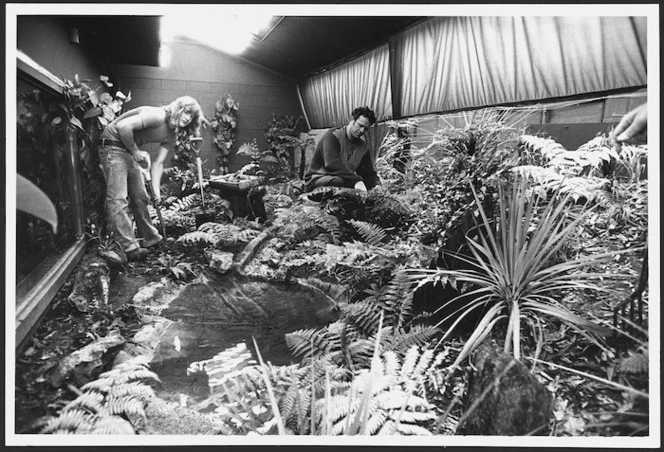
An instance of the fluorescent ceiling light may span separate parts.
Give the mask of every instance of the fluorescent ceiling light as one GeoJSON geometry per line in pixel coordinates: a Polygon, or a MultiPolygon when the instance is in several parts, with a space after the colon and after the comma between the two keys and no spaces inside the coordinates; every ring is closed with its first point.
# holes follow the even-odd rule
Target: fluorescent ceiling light
{"type": "Polygon", "coordinates": [[[169,42],[180,37],[184,37],[192,39],[227,53],[238,54],[247,48],[253,41],[272,24],[274,18],[270,15],[252,14],[228,14],[221,17],[214,15],[205,16],[200,14],[192,15],[171,14],[162,16],[160,27],[160,34],[162,42],[169,42]]]}

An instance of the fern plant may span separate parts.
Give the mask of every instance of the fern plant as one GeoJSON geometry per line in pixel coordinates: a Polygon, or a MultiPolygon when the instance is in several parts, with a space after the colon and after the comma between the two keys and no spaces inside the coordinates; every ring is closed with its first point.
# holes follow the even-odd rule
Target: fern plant
{"type": "Polygon", "coordinates": [[[74,400],[65,406],[57,416],[49,417],[39,420],[43,427],[40,433],[60,434],[64,433],[83,434],[135,434],[134,425],[125,419],[145,418],[144,407],[154,395],[153,389],[142,380],[152,380],[159,381],[158,376],[149,370],[149,366],[146,356],[133,358],[100,375],[100,378],[85,385],[81,388],[83,392],[74,400]]]}
{"type": "MultiPolygon", "coordinates": [[[[477,240],[467,238],[473,258],[459,257],[472,266],[472,270],[405,270],[413,279],[422,283],[437,278],[454,278],[456,282],[468,286],[469,290],[439,308],[443,309],[458,299],[468,300],[462,307],[451,313],[443,320],[455,319],[443,338],[447,338],[462,319],[476,312],[481,314],[481,318],[456,360],[456,366],[500,324],[506,324],[504,352],[512,351],[516,359],[520,359],[521,322],[531,316],[539,326],[547,318],[555,318],[567,323],[589,338],[591,333],[604,332],[604,328],[571,312],[560,304],[555,297],[563,291],[586,289],[600,291],[605,290],[593,281],[624,276],[600,272],[594,273],[588,271],[591,266],[611,261],[619,251],[587,256],[552,264],[552,258],[575,232],[578,226],[594,211],[588,204],[581,207],[576,217],[569,221],[568,217],[571,195],[558,192],[548,198],[538,194],[530,195],[526,181],[520,178],[509,194],[500,188],[498,221],[494,229],[492,220],[480,206],[479,210],[485,232],[480,232],[477,240]]],[[[473,190],[478,205],[480,196],[473,190]]]]}
{"type": "Polygon", "coordinates": [[[348,221],[359,233],[364,241],[370,245],[375,246],[379,244],[384,241],[387,236],[385,230],[379,226],[374,224],[363,221],[352,219],[348,221]]]}
{"type": "Polygon", "coordinates": [[[635,146],[623,145],[620,152],[618,154],[616,173],[620,174],[624,173],[627,179],[634,183],[638,183],[641,179],[645,172],[647,167],[647,146],[635,146]]]}
{"type": "Polygon", "coordinates": [[[354,372],[357,369],[367,367],[371,358],[372,346],[379,331],[382,319],[387,326],[382,328],[380,345],[386,350],[390,350],[400,355],[413,346],[424,346],[440,333],[436,327],[424,325],[413,325],[409,323],[413,317],[412,306],[413,294],[407,277],[398,271],[396,276],[386,285],[382,287],[375,286],[366,292],[370,295],[361,301],[340,303],[340,307],[342,316],[341,320],[319,329],[298,330],[285,335],[287,344],[295,356],[304,356],[309,359],[327,357],[334,363],[344,366],[354,372]]]}
{"type": "Polygon", "coordinates": [[[402,361],[394,351],[374,355],[371,368],[360,371],[354,378],[350,386],[334,391],[330,388],[326,390],[326,396],[316,402],[316,431],[326,435],[354,434],[377,435],[387,434],[414,435],[432,435],[430,425],[437,417],[433,405],[426,400],[424,386],[428,373],[439,366],[443,358],[442,353],[435,357],[432,350],[423,350],[414,346],[408,350],[402,361]]]}

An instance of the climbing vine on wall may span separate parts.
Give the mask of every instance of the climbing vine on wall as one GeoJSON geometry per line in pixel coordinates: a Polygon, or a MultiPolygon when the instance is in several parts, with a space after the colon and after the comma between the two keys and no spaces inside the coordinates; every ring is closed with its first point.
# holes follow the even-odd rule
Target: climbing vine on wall
{"type": "Polygon", "coordinates": [[[216,102],[214,117],[211,122],[215,135],[213,141],[219,150],[218,161],[222,174],[226,174],[229,172],[228,167],[229,156],[234,142],[236,133],[239,104],[231,96],[228,92],[223,98],[216,102]]]}

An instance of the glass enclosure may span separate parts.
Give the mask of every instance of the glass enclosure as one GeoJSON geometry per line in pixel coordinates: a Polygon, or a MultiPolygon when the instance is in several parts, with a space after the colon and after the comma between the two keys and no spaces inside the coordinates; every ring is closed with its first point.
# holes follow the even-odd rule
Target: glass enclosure
{"type": "Polygon", "coordinates": [[[16,145],[17,173],[32,182],[44,192],[55,205],[58,216],[58,230],[54,234],[51,226],[44,221],[21,211],[16,211],[16,272],[17,300],[38,283],[42,276],[77,239],[77,216],[74,211],[78,175],[71,158],[71,142],[58,105],[64,101],[64,96],[28,77],[19,72],[17,82],[17,141],[16,145]]]}

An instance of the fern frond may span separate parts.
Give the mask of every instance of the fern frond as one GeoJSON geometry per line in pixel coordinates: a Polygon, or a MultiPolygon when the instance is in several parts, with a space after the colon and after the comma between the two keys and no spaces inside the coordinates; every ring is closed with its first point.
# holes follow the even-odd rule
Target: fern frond
{"type": "Polygon", "coordinates": [[[298,428],[299,431],[305,431],[307,428],[306,424],[309,419],[310,415],[311,407],[311,399],[312,395],[310,390],[307,388],[303,388],[298,391],[298,395],[296,407],[296,416],[298,428]]]}
{"type": "Polygon", "coordinates": [[[406,423],[400,423],[397,429],[398,433],[403,435],[420,436],[429,436],[433,435],[432,432],[425,428],[417,425],[406,423]]]}
{"type": "Polygon", "coordinates": [[[377,225],[363,221],[353,219],[347,220],[359,233],[365,242],[372,246],[376,246],[386,239],[387,235],[385,231],[382,227],[377,225]]]}
{"type": "Polygon", "coordinates": [[[144,403],[140,398],[130,395],[131,396],[111,397],[107,400],[107,409],[110,414],[124,414],[145,417],[144,408],[144,403]]]}
{"type": "Polygon", "coordinates": [[[339,225],[339,221],[336,217],[322,211],[320,215],[314,218],[314,224],[322,228],[331,235],[335,244],[341,243],[341,233],[339,225]]]}
{"type": "MultiPolygon", "coordinates": [[[[404,410],[400,418],[400,422],[408,424],[426,423],[431,421],[437,419],[437,415],[432,411],[426,411],[422,412],[416,411],[410,411],[404,410]]],[[[421,401],[425,400],[420,398],[419,400],[421,401]]],[[[421,404],[424,405],[424,403],[421,404]]]]}
{"type": "Polygon", "coordinates": [[[192,231],[194,232],[189,232],[182,235],[176,240],[176,243],[183,243],[188,245],[195,244],[200,244],[212,246],[216,246],[219,242],[219,238],[212,235],[206,232],[198,231],[192,231]]]}
{"type": "Polygon", "coordinates": [[[398,353],[404,353],[410,348],[414,346],[420,347],[428,345],[434,337],[440,333],[438,329],[432,326],[426,325],[412,325],[407,331],[404,329],[396,329],[390,328],[383,337],[381,341],[381,345],[388,349],[394,350],[398,353]]]}
{"type": "Polygon", "coordinates": [[[421,355],[418,363],[411,374],[405,375],[409,378],[419,378],[423,377],[429,368],[434,356],[434,351],[431,349],[426,349],[421,355]]]}
{"type": "Polygon", "coordinates": [[[379,299],[385,312],[387,322],[397,328],[402,327],[413,315],[412,305],[414,296],[414,289],[412,291],[410,282],[405,274],[397,269],[395,275],[385,288],[379,292],[379,299]]]}
{"type": "Polygon", "coordinates": [[[200,197],[197,193],[193,193],[188,195],[173,202],[170,206],[166,207],[165,211],[172,213],[174,213],[189,210],[199,204],[200,197]]]}
{"type": "Polygon", "coordinates": [[[381,306],[371,299],[365,299],[345,306],[344,311],[347,322],[359,328],[368,334],[375,332],[377,330],[381,313],[381,306]]]}
{"type": "Polygon", "coordinates": [[[330,349],[330,343],[327,330],[321,329],[308,329],[306,330],[298,330],[285,335],[287,345],[290,348],[294,355],[299,356],[303,355],[309,358],[312,354],[315,356],[322,354],[328,353],[330,349]]]}
{"type": "Polygon", "coordinates": [[[406,354],[404,359],[403,364],[401,371],[404,376],[409,377],[412,375],[417,363],[420,356],[419,348],[415,347],[411,347],[406,354]]]}
{"type": "Polygon", "coordinates": [[[338,303],[345,303],[349,301],[350,294],[349,293],[348,287],[344,285],[326,282],[317,278],[313,277],[309,277],[303,280],[305,283],[316,288],[320,291],[326,294],[338,303]]]}
{"type": "Polygon", "coordinates": [[[369,339],[359,339],[354,341],[348,346],[349,352],[355,362],[364,367],[369,366],[373,355],[375,340],[369,339]]]}
{"type": "Polygon", "coordinates": [[[108,396],[116,397],[131,396],[139,398],[144,401],[154,397],[155,394],[153,388],[141,382],[137,381],[132,382],[119,384],[114,386],[110,392],[108,396]]]}
{"type": "Polygon", "coordinates": [[[124,419],[118,416],[104,416],[95,423],[89,434],[107,435],[132,435],[136,433],[131,423],[124,419]]]}
{"type": "Polygon", "coordinates": [[[97,416],[80,409],[71,409],[60,413],[59,416],[50,418],[40,432],[41,434],[54,433],[66,431],[78,432],[83,431],[89,431],[96,420],[97,416]]]}
{"type": "Polygon", "coordinates": [[[648,355],[642,353],[636,354],[631,352],[630,355],[621,360],[619,367],[620,372],[635,374],[647,374],[649,367],[649,362],[648,355]]]}
{"type": "MultiPolygon", "coordinates": [[[[399,372],[400,365],[398,357],[396,353],[391,350],[387,350],[383,355],[383,359],[385,362],[385,373],[388,375],[397,375],[399,372]]],[[[416,349],[414,353],[417,353],[416,349]]]]}
{"type": "Polygon", "coordinates": [[[296,401],[300,395],[300,391],[298,386],[297,381],[295,383],[290,385],[287,390],[284,396],[280,398],[279,403],[279,410],[284,419],[289,419],[294,412],[294,409],[296,405],[296,401]]]}
{"type": "Polygon", "coordinates": [[[63,409],[63,411],[68,411],[77,408],[82,409],[86,409],[93,414],[101,412],[103,408],[104,395],[100,393],[96,392],[85,392],[80,394],[77,398],[66,405],[63,409]]]}
{"type": "Polygon", "coordinates": [[[314,202],[319,202],[326,201],[333,198],[336,193],[338,192],[338,188],[329,186],[325,186],[323,187],[319,187],[303,195],[301,195],[314,202]]]}
{"type": "Polygon", "coordinates": [[[382,410],[378,410],[373,413],[372,414],[368,421],[367,430],[367,434],[372,435],[376,434],[380,429],[384,425],[388,418],[388,413],[382,410]]]}
{"type": "Polygon", "coordinates": [[[86,384],[80,388],[84,390],[91,389],[95,389],[105,393],[110,392],[113,386],[119,384],[128,382],[134,380],[141,380],[145,379],[149,380],[160,381],[157,374],[145,368],[130,368],[117,366],[117,367],[107,372],[101,374],[99,379],[95,381],[86,384]]]}
{"type": "Polygon", "coordinates": [[[106,394],[112,390],[113,386],[116,382],[113,378],[105,378],[101,377],[96,380],[87,383],[81,387],[82,390],[87,391],[97,391],[103,393],[101,394],[106,394]]]}

